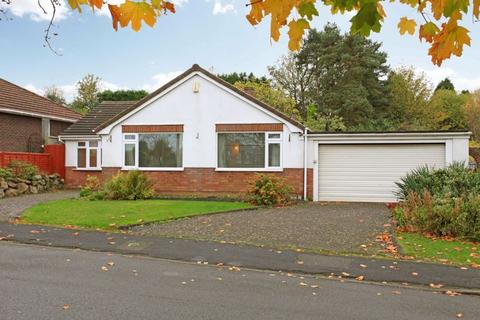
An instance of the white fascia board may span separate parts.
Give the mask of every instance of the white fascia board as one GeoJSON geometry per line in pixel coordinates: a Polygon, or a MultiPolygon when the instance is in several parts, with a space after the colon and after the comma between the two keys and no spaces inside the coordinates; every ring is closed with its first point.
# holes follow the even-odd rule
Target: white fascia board
{"type": "Polygon", "coordinates": [[[258,105],[231,90],[210,78],[204,75],[201,72],[197,71],[192,73],[186,77],[182,79],[159,94],[155,96],[130,112],[106,127],[96,133],[100,135],[104,134],[108,135],[115,126],[124,121],[130,117],[155,101],[159,99],[170,92],[174,89],[190,79],[195,76],[198,76],[207,81],[213,84],[236,97],[241,100],[263,112],[278,121],[287,125],[287,126],[291,132],[303,132],[303,129],[299,128],[291,123],[258,105]]]}
{"type": "Polygon", "coordinates": [[[308,139],[318,142],[329,143],[357,143],[370,142],[374,143],[379,142],[386,142],[390,141],[395,142],[426,142],[443,141],[454,138],[469,139],[471,135],[471,132],[397,132],[393,133],[352,133],[316,134],[308,134],[308,139]]]}
{"type": "Polygon", "coordinates": [[[23,115],[38,118],[46,118],[54,120],[58,120],[60,121],[74,123],[80,119],[75,119],[59,117],[55,116],[47,115],[39,113],[30,112],[12,109],[6,108],[0,108],[0,112],[8,113],[10,114],[23,115]]]}
{"type": "Polygon", "coordinates": [[[86,140],[101,140],[101,137],[99,136],[85,135],[59,135],[58,138],[63,141],[69,141],[86,140]]]}

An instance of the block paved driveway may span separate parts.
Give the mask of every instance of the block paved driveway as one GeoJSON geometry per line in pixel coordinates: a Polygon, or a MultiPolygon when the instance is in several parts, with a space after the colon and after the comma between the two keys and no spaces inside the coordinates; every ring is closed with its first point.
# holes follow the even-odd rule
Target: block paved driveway
{"type": "Polygon", "coordinates": [[[20,216],[23,211],[32,206],[36,204],[53,200],[57,200],[70,198],[74,198],[79,196],[79,190],[61,190],[45,193],[33,194],[25,195],[17,197],[7,198],[0,199],[0,221],[7,221],[16,217],[20,216]]]}
{"type": "Polygon", "coordinates": [[[373,203],[307,203],[284,208],[274,208],[253,210],[194,217],[161,224],[155,224],[132,228],[130,232],[139,235],[145,235],[217,241],[221,242],[250,244],[274,248],[293,249],[300,248],[322,253],[329,252],[336,252],[370,254],[377,254],[385,248],[376,240],[376,236],[385,230],[391,230],[390,222],[391,216],[390,210],[383,204],[373,203]]]}

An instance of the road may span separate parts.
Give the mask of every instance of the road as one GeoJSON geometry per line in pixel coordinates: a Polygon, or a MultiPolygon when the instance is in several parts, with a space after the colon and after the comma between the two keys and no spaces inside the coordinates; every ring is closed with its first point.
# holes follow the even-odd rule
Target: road
{"type": "Polygon", "coordinates": [[[480,319],[480,297],[464,295],[454,297],[422,290],[336,280],[252,270],[240,270],[208,265],[201,265],[132,256],[22,245],[4,242],[0,242],[0,319],[83,319],[223,319],[369,319],[423,319],[456,319],[460,312],[462,319],[480,319]]]}

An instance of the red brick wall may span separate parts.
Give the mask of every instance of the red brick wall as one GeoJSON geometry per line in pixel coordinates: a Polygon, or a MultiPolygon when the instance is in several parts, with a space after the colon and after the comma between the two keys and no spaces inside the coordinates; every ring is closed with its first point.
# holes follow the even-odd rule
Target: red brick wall
{"type": "Polygon", "coordinates": [[[60,133],[61,132],[67,128],[72,125],[72,123],[59,121],[55,120],[51,120],[50,123],[50,135],[53,136],[58,136],[60,133]]]}
{"type": "MultiPolygon", "coordinates": [[[[166,195],[232,195],[245,193],[249,185],[249,181],[254,180],[255,172],[228,172],[216,171],[212,168],[185,168],[185,171],[144,171],[151,178],[158,193],[166,195]]],[[[102,181],[118,172],[120,168],[104,168],[101,172],[95,171],[78,171],[71,167],[66,167],[66,187],[77,187],[84,184],[87,175],[94,175],[99,177],[102,181]]],[[[283,177],[294,188],[294,192],[302,197],[303,193],[303,169],[284,169],[283,172],[271,173],[283,177]]],[[[312,198],[313,174],[313,170],[309,168],[307,183],[308,196],[312,198]]]]}
{"type": "Polygon", "coordinates": [[[41,144],[42,146],[41,133],[41,119],[30,117],[5,113],[0,113],[0,151],[32,152],[42,152],[41,144]],[[29,146],[29,140],[30,142],[30,149],[29,146]]]}

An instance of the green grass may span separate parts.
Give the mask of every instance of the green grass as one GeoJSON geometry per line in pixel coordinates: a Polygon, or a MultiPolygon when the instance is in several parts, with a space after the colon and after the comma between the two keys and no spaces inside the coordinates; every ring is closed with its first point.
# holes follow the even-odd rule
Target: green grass
{"type": "Polygon", "coordinates": [[[433,239],[419,234],[411,233],[404,233],[402,232],[397,234],[397,239],[403,250],[405,255],[414,257],[422,260],[434,262],[449,263],[460,265],[466,265],[470,266],[474,264],[480,265],[480,243],[475,243],[459,241],[454,241],[439,239],[433,239]]]}
{"type": "Polygon", "coordinates": [[[93,201],[78,199],[68,199],[48,202],[36,205],[26,210],[22,216],[21,221],[25,223],[62,226],[74,226],[83,228],[102,229],[114,229],[134,224],[152,222],[161,222],[179,218],[188,217],[205,214],[222,212],[246,208],[250,208],[251,205],[241,202],[204,201],[186,200],[148,200],[126,201],[93,201]]]}

